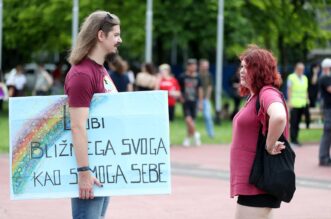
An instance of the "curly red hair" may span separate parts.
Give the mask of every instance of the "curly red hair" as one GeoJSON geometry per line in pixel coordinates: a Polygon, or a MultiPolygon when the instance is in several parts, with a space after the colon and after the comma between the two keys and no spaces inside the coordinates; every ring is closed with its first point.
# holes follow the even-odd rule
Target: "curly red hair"
{"type": "Polygon", "coordinates": [[[240,94],[244,96],[249,95],[251,91],[255,94],[259,93],[259,92],[264,86],[269,85],[279,88],[282,82],[281,76],[277,70],[277,63],[276,59],[271,52],[265,49],[260,48],[255,45],[249,45],[248,47],[239,57],[241,61],[244,60],[247,66],[246,69],[247,70],[245,78],[246,78],[246,82],[249,86],[251,90],[247,89],[249,88],[240,85],[240,94]]]}

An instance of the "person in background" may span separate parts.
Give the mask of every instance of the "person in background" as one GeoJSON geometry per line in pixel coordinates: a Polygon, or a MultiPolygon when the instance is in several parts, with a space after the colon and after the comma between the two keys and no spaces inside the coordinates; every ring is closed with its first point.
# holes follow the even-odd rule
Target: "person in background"
{"type": "Polygon", "coordinates": [[[79,198],[71,198],[73,219],[104,219],[108,205],[109,197],[105,196],[101,197],[94,197],[93,186],[95,185],[102,187],[101,183],[94,175],[91,170],[88,154],[88,139],[86,127],[86,122],[88,118],[92,98],[95,93],[116,93],[117,90],[103,64],[104,64],[107,56],[118,53],[118,48],[122,41],[120,35],[120,19],[115,15],[105,11],[97,11],[92,13],[87,17],[82,25],[77,37],[77,41],[70,54],[68,60],[71,65],[71,68],[68,73],[65,80],[65,92],[68,96],[69,111],[71,124],[71,131],[74,149],[77,165],[79,194],[79,198]]]}
{"type": "Polygon", "coordinates": [[[189,59],[186,64],[186,70],[179,78],[179,82],[181,89],[181,100],[183,104],[183,112],[185,119],[187,130],[187,135],[184,139],[183,144],[184,147],[188,147],[192,145],[200,146],[201,144],[200,133],[196,131],[195,123],[195,119],[197,115],[197,109],[202,110],[203,91],[202,88],[201,80],[198,75],[197,70],[197,63],[196,59],[189,59]]]}
{"type": "Polygon", "coordinates": [[[3,110],[3,101],[7,100],[8,98],[8,92],[6,84],[3,81],[3,75],[1,71],[0,74],[0,114],[3,110]]]}
{"type": "Polygon", "coordinates": [[[125,73],[126,73],[126,67],[124,61],[120,56],[116,56],[112,62],[112,68],[113,70],[110,76],[114,83],[119,93],[120,92],[133,91],[133,87],[128,77],[125,73]]]}
{"type": "Polygon", "coordinates": [[[53,83],[53,79],[51,75],[45,70],[44,65],[45,64],[39,64],[38,71],[37,69],[36,76],[36,80],[33,92],[33,96],[34,95],[42,96],[49,95],[51,87],[52,87],[53,83]]]}
{"type": "Polygon", "coordinates": [[[180,91],[180,87],[176,78],[172,76],[171,71],[170,65],[166,64],[163,64],[159,66],[159,68],[160,78],[157,84],[157,89],[164,90],[168,91],[168,100],[169,118],[170,122],[174,120],[175,116],[175,111],[176,99],[178,99],[181,95],[180,91]]]}
{"type": "Polygon", "coordinates": [[[287,81],[288,97],[288,105],[290,109],[290,129],[291,141],[292,145],[297,146],[301,146],[301,144],[298,140],[299,130],[299,125],[301,121],[302,116],[304,113],[308,104],[308,80],[304,73],[304,68],[305,68],[303,63],[300,62],[296,64],[294,73],[290,74],[287,81]]]}
{"type": "Polygon", "coordinates": [[[133,88],[133,86],[135,82],[135,77],[134,73],[130,68],[129,63],[128,65],[128,61],[124,60],[123,61],[125,68],[125,73],[128,77],[131,85],[133,88]]]}
{"type": "Polygon", "coordinates": [[[232,120],[239,110],[241,99],[242,99],[239,92],[240,82],[240,68],[238,68],[229,81],[230,85],[230,97],[232,98],[234,105],[234,107],[230,117],[231,119],[232,120]]]}
{"type": "Polygon", "coordinates": [[[63,63],[59,62],[57,64],[56,62],[56,67],[52,73],[53,80],[54,82],[51,90],[51,94],[54,95],[59,95],[63,93],[63,90],[64,74],[62,68],[63,70],[63,63]]]}
{"type": "Polygon", "coordinates": [[[283,132],[288,139],[288,124],[286,104],[279,89],[281,83],[281,79],[280,75],[277,71],[277,63],[275,58],[272,53],[255,45],[250,45],[240,56],[241,63],[240,76],[240,92],[242,96],[249,96],[244,106],[236,115],[233,120],[233,136],[230,154],[230,193],[232,198],[238,195],[235,219],[268,219],[272,217],[272,209],[280,207],[282,201],[249,183],[249,178],[255,157],[256,152],[256,148],[260,127],[262,128],[263,134],[267,133],[266,144],[266,150],[271,156],[280,154],[285,147],[284,142],[277,141],[283,132]],[[260,110],[256,113],[256,103],[258,96],[260,103],[260,110]]]}
{"type": "Polygon", "coordinates": [[[213,82],[211,74],[209,71],[209,61],[205,59],[201,59],[199,62],[199,75],[201,80],[203,93],[203,110],[202,110],[205,123],[205,127],[208,135],[210,138],[214,138],[214,125],[212,115],[212,107],[210,101],[212,93],[213,87],[213,82]]]}
{"type": "Polygon", "coordinates": [[[6,82],[6,84],[8,88],[8,93],[9,97],[15,97],[24,96],[24,90],[26,83],[27,80],[25,75],[24,72],[23,66],[20,64],[19,64],[15,67],[17,68],[12,69],[6,82]]]}
{"type": "Polygon", "coordinates": [[[309,108],[311,107],[315,107],[316,105],[317,98],[318,94],[318,80],[320,68],[318,64],[316,63],[314,64],[312,64],[309,75],[307,76],[308,82],[308,92],[309,104],[306,105],[304,112],[305,118],[306,128],[309,129],[311,121],[311,117],[309,108]]]}
{"type": "Polygon", "coordinates": [[[53,76],[54,81],[58,81],[62,82],[63,78],[63,74],[62,69],[63,64],[61,62],[57,62],[59,63],[56,63],[56,67],[52,73],[52,78],[53,76]]]}
{"type": "Polygon", "coordinates": [[[312,107],[316,107],[316,103],[318,94],[318,80],[320,69],[320,67],[318,63],[313,63],[310,69],[310,73],[308,76],[308,86],[309,102],[309,106],[312,107]]]}
{"type": "Polygon", "coordinates": [[[321,65],[322,69],[322,74],[320,78],[318,83],[322,101],[323,121],[324,125],[323,130],[323,134],[320,142],[319,153],[319,165],[322,166],[326,166],[331,167],[331,159],[330,155],[331,141],[331,59],[327,58],[322,61],[321,65]]]}
{"type": "Polygon", "coordinates": [[[137,74],[136,81],[135,80],[136,90],[141,91],[155,90],[157,85],[157,78],[155,68],[153,64],[151,63],[146,63],[141,66],[141,72],[137,74]]]}

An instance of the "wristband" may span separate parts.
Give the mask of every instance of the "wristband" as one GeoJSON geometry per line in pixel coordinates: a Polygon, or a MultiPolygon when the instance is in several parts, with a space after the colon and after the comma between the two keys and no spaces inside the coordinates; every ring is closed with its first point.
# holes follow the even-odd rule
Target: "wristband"
{"type": "Polygon", "coordinates": [[[77,172],[90,171],[91,171],[91,168],[88,166],[85,166],[77,168],[77,172]]]}

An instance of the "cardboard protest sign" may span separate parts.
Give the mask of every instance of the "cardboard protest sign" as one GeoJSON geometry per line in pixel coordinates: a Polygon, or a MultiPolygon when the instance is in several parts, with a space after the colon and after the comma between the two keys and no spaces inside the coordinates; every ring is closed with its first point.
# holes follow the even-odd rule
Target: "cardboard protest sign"
{"type": "MultiPolygon", "coordinates": [[[[121,93],[115,94],[94,94],[89,113],[89,118],[86,125],[88,136],[88,150],[90,166],[96,176],[103,184],[103,188],[94,187],[95,196],[122,195],[167,194],[171,191],[168,111],[167,100],[167,93],[163,91],[121,93]]],[[[53,198],[78,197],[78,180],[77,167],[71,135],[70,126],[70,121],[66,96],[48,96],[46,97],[28,97],[10,98],[9,103],[10,150],[10,183],[12,199],[53,198]]]]}

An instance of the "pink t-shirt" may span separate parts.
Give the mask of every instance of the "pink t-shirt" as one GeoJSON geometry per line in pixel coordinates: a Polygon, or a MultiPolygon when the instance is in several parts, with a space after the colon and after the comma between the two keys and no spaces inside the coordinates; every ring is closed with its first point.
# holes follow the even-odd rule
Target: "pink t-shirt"
{"type": "MultiPolygon", "coordinates": [[[[260,122],[263,124],[263,133],[266,133],[268,126],[269,117],[267,113],[268,108],[272,103],[277,102],[283,103],[286,108],[286,106],[279,91],[270,86],[265,86],[260,92],[260,108],[258,116],[256,112],[256,102],[257,96],[255,95],[247,101],[245,105],[235,116],[233,122],[233,136],[230,155],[230,171],[231,197],[239,195],[251,195],[264,194],[265,192],[257,188],[253,185],[249,184],[249,177],[255,156],[260,122]]],[[[288,137],[288,125],[287,125],[284,133],[287,139],[288,137]]]]}
{"type": "Polygon", "coordinates": [[[100,65],[89,58],[86,58],[79,63],[79,64],[72,66],[67,75],[65,81],[65,87],[64,85],[65,92],[68,96],[69,107],[89,107],[93,96],[96,93],[103,93],[118,92],[113,82],[107,72],[104,66],[100,65]]]}

